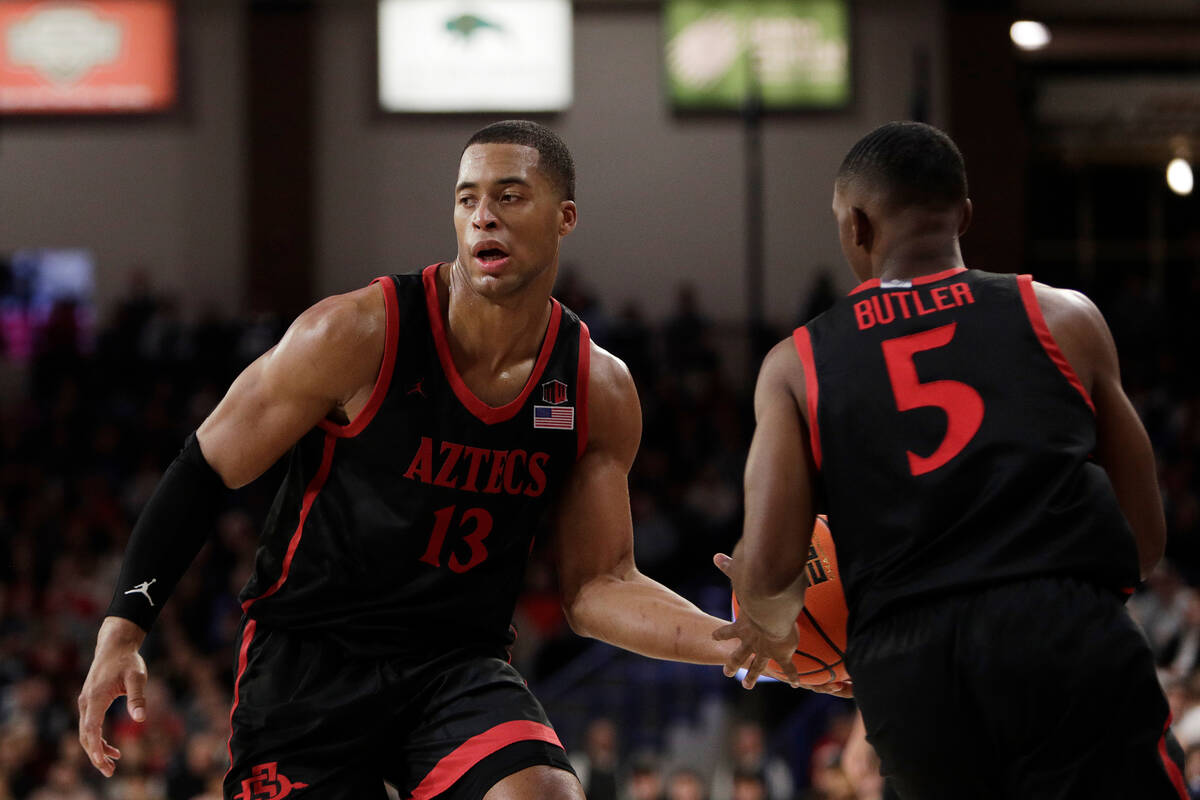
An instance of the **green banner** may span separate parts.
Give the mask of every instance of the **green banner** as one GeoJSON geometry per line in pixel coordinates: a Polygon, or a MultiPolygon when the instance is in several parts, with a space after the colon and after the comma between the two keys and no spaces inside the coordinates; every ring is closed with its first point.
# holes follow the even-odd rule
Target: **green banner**
{"type": "Polygon", "coordinates": [[[765,110],[840,108],[849,103],[851,94],[849,26],[847,0],[668,0],[664,3],[665,57],[670,98],[676,109],[707,110],[740,109],[757,93],[765,110]]]}

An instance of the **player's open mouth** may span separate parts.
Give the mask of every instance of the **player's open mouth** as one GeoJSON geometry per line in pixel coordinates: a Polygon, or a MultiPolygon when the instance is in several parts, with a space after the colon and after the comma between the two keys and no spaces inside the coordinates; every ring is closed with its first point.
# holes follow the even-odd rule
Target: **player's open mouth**
{"type": "Polygon", "coordinates": [[[490,271],[494,271],[502,269],[508,264],[509,253],[493,240],[480,242],[473,250],[474,257],[483,269],[490,271]]]}
{"type": "Polygon", "coordinates": [[[499,261],[508,257],[507,253],[497,248],[491,248],[482,250],[476,254],[477,259],[485,263],[499,261]]]}

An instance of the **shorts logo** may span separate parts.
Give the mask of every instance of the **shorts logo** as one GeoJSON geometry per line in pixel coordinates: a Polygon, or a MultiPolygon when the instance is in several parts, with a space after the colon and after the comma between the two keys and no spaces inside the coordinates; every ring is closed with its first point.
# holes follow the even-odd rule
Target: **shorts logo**
{"type": "Polygon", "coordinates": [[[541,384],[542,392],[543,402],[552,405],[558,405],[567,402],[567,384],[558,380],[552,380],[541,384]]]}
{"type": "Polygon", "coordinates": [[[306,788],[307,784],[299,782],[293,782],[277,771],[277,762],[269,762],[252,767],[251,778],[242,781],[242,791],[234,796],[234,800],[280,800],[290,795],[294,790],[306,788]]]}

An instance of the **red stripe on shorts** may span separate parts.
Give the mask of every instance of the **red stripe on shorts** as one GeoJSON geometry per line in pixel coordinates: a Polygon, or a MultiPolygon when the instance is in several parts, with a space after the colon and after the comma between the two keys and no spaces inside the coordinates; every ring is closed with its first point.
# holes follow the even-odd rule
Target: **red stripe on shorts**
{"type": "Polygon", "coordinates": [[[542,741],[561,747],[561,743],[553,729],[543,724],[528,720],[517,720],[500,724],[463,742],[460,746],[441,759],[414,790],[410,800],[428,800],[447,790],[481,760],[509,745],[522,741],[542,741]]]}
{"type": "Polygon", "coordinates": [[[1182,800],[1189,800],[1190,796],[1183,776],[1178,765],[1172,760],[1167,750],[1166,736],[1171,724],[1171,716],[1169,715],[1162,735],[1159,740],[1158,751],[1168,777],[1182,800]]]}
{"type": "Polygon", "coordinates": [[[240,683],[246,669],[248,661],[248,652],[256,630],[256,620],[248,619],[244,628],[238,659],[238,669],[233,688],[233,701],[230,713],[230,734],[227,746],[229,757],[229,766],[225,774],[226,780],[233,767],[232,740],[234,734],[233,717],[239,702],[239,693],[240,683]]]}

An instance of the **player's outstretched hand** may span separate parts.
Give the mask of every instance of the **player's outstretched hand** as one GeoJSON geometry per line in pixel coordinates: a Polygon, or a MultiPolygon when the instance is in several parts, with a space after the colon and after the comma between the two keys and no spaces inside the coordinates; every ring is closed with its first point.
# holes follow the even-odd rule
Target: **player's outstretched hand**
{"type": "Polygon", "coordinates": [[[107,709],[118,696],[126,695],[130,716],[137,722],[145,721],[145,704],[144,691],[147,679],[147,667],[138,651],[146,633],[133,622],[119,617],[106,617],[100,629],[93,661],[78,699],[80,715],[79,732],[80,743],[95,768],[108,778],[113,775],[120,751],[103,739],[102,728],[107,709]]]}
{"type": "MultiPolygon", "coordinates": [[[[752,688],[768,666],[769,661],[773,659],[779,667],[785,680],[793,687],[800,687],[799,674],[792,660],[797,644],[797,634],[794,626],[782,637],[773,636],[753,622],[747,614],[743,613],[735,621],[714,631],[713,637],[718,640],[739,639],[740,643],[727,660],[723,668],[724,674],[731,677],[744,667],[747,671],[741,682],[746,689],[752,688]]],[[[718,553],[714,557],[714,563],[723,573],[732,578],[734,568],[733,559],[725,554],[718,553]]]]}

